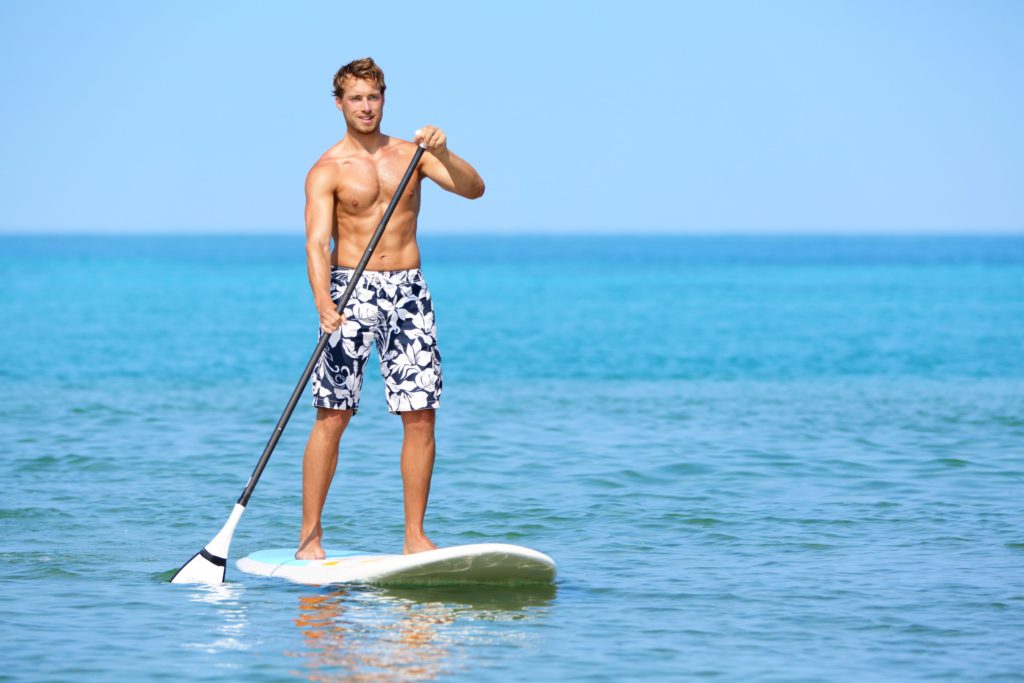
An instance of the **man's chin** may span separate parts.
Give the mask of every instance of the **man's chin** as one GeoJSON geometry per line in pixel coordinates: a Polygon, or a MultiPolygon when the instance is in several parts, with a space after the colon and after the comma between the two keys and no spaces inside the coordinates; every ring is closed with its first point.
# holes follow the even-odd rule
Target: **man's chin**
{"type": "Polygon", "coordinates": [[[380,125],[378,121],[368,124],[361,121],[358,121],[351,127],[357,132],[361,134],[371,134],[379,131],[380,125]]]}

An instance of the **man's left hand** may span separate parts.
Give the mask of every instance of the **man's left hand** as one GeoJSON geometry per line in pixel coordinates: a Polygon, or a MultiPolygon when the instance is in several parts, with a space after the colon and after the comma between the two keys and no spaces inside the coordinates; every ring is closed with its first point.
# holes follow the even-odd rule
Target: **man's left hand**
{"type": "Polygon", "coordinates": [[[435,156],[443,158],[448,152],[446,144],[447,139],[443,130],[434,126],[426,125],[417,130],[414,135],[413,142],[420,145],[435,156]]]}

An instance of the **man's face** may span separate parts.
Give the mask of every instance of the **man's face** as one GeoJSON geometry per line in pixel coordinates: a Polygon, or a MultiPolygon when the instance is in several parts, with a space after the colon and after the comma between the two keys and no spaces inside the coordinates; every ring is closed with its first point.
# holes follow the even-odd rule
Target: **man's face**
{"type": "Polygon", "coordinates": [[[336,100],[349,128],[360,133],[367,134],[379,131],[383,105],[383,96],[374,81],[348,77],[343,80],[343,94],[341,98],[336,100]]]}

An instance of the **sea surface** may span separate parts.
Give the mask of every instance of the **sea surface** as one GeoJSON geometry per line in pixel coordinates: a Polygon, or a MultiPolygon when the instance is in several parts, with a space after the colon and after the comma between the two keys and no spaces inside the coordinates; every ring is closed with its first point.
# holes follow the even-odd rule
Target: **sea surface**
{"type": "MultiPolygon", "coordinates": [[[[306,587],[240,574],[232,561],[260,548],[295,545],[300,509],[300,458],[314,412],[304,396],[235,533],[226,585],[211,587],[170,585],[167,578],[219,530],[247,479],[317,339],[300,234],[265,237],[1,237],[0,258],[0,681],[919,681],[1023,681],[1024,672],[1024,237],[692,237],[426,236],[423,267],[435,301],[445,377],[428,531],[440,545],[496,541],[528,545],[554,557],[561,573],[551,589],[306,587]]],[[[361,408],[345,436],[324,525],[329,546],[388,552],[401,551],[400,421],[385,410],[382,380],[370,365],[361,408]]]]}

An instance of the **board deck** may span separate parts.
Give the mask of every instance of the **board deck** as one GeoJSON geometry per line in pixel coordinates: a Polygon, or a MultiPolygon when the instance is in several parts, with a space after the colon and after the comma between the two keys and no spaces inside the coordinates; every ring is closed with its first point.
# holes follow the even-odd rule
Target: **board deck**
{"type": "Polygon", "coordinates": [[[407,555],[370,554],[351,550],[328,550],[324,560],[295,560],[295,549],[272,549],[255,552],[237,561],[236,566],[245,573],[278,578],[309,585],[321,585],[343,583],[360,583],[394,585],[498,583],[551,583],[556,575],[556,566],[553,560],[541,552],[517,545],[497,543],[484,543],[449,547],[407,555]]]}

